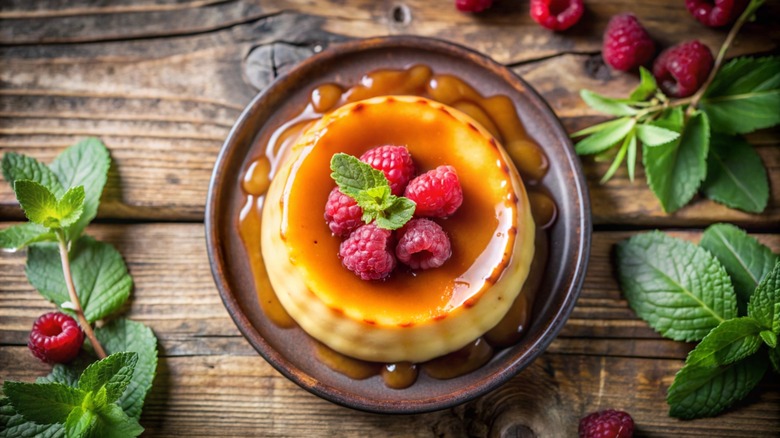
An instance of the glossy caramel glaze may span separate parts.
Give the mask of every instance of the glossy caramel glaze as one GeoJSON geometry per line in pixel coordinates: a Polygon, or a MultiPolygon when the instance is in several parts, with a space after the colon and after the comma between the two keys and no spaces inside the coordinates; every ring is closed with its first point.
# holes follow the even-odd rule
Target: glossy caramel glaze
{"type": "MultiPolygon", "coordinates": [[[[279,304],[268,282],[259,247],[260,212],[264,194],[280,160],[303,131],[324,113],[347,103],[380,95],[410,94],[431,98],[448,104],[474,118],[503,144],[523,177],[526,184],[533,214],[539,228],[546,228],[553,223],[557,214],[554,201],[539,187],[535,187],[543,178],[548,166],[547,160],[540,147],[527,137],[511,101],[504,96],[483,97],[470,86],[455,76],[434,74],[427,66],[417,65],[405,70],[381,70],[367,74],[357,85],[347,88],[334,84],[323,84],[312,91],[310,103],[299,116],[281,126],[273,135],[264,156],[259,157],[247,167],[243,185],[247,201],[239,222],[239,228],[252,266],[259,297],[263,310],[275,324],[281,327],[291,327],[295,324],[279,304]]],[[[463,349],[479,348],[484,354],[486,344],[502,347],[514,344],[520,339],[529,321],[535,290],[538,286],[546,260],[546,250],[535,257],[531,275],[509,313],[494,329],[486,333],[483,341],[478,340],[463,349]]],[[[383,365],[346,357],[318,343],[317,357],[338,372],[357,379],[379,374],[391,388],[402,388],[413,384],[419,367],[404,363],[383,365]]],[[[451,353],[446,361],[429,361],[421,367],[433,376],[455,377],[481,366],[482,354],[470,353],[466,355],[451,353]],[[441,367],[452,368],[452,372],[440,371],[441,367]]],[[[546,233],[537,233],[537,247],[541,242],[546,249],[546,233]]],[[[493,355],[491,347],[486,361],[493,355]]]]}

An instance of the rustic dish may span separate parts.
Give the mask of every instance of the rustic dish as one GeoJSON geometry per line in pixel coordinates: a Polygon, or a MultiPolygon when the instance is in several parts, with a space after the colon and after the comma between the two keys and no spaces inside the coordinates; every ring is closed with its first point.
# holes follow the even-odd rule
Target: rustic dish
{"type": "Polygon", "coordinates": [[[333,402],[356,409],[384,413],[417,413],[453,407],[494,389],[522,370],[543,352],[564,325],[578,297],[584,278],[589,254],[591,233],[590,207],[584,177],[567,134],[547,104],[528,84],[501,65],[473,51],[437,40],[415,37],[389,37],[354,41],[337,45],[304,61],[255,97],[240,116],[225,142],[216,163],[210,185],[205,217],[208,254],[215,281],[227,310],[246,339],[278,371],[308,391],[333,402]],[[448,380],[437,380],[422,374],[414,385],[402,390],[388,389],[378,376],[364,380],[353,380],[333,371],[315,359],[313,341],[300,329],[282,329],[269,322],[260,307],[245,253],[236,225],[242,204],[240,180],[247,163],[264,147],[270,133],[305,107],[311,89],[325,82],[354,83],[369,71],[382,68],[400,68],[422,61],[438,72],[454,74],[468,81],[483,95],[505,94],[512,99],[529,135],[542,146],[551,164],[543,183],[558,205],[558,219],[548,231],[551,243],[548,267],[534,306],[531,325],[521,343],[500,351],[486,365],[471,373],[448,380]]]}

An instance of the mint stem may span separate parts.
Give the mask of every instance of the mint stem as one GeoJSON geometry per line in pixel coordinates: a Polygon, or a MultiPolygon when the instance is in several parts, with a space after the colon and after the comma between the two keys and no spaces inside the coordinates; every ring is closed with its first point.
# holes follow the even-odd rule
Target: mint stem
{"type": "Polygon", "coordinates": [[[70,300],[75,308],[75,312],[81,326],[92,345],[99,359],[103,359],[107,356],[103,348],[97,339],[91,325],[87,320],[85,316],[73,282],[70,265],[67,241],[63,229],[56,230],[64,277],[69,294],[70,300]]]}
{"type": "Polygon", "coordinates": [[[691,103],[686,112],[687,117],[691,115],[697,108],[699,102],[704,95],[716,76],[725,58],[727,52],[741,28],[745,23],[766,0],[752,0],[730,30],[720,49],[716,58],[712,69],[706,81],[691,98],[691,103]]]}

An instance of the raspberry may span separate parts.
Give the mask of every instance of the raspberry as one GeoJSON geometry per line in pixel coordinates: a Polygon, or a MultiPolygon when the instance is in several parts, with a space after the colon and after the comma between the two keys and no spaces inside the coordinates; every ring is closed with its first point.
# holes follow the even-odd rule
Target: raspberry
{"type": "Polygon", "coordinates": [[[446,217],[452,215],[459,207],[463,200],[462,191],[456,171],[451,165],[440,166],[417,177],[410,182],[406,188],[404,196],[410,199],[416,203],[415,216],[432,217],[446,217]]]}
{"type": "Polygon", "coordinates": [[[341,244],[339,254],[345,267],[364,280],[379,280],[385,278],[392,272],[396,265],[396,258],[388,248],[391,244],[392,232],[378,227],[372,223],[362,226],[356,230],[345,240],[341,244]]]}
{"type": "Polygon", "coordinates": [[[390,183],[392,192],[394,195],[398,196],[402,194],[406,185],[413,176],[415,172],[415,167],[411,157],[407,149],[402,146],[394,146],[388,145],[371,149],[361,156],[360,160],[370,165],[374,168],[382,171],[390,183]]]}
{"type": "Polygon", "coordinates": [[[71,361],[79,354],[84,338],[82,330],[73,318],[63,313],[51,312],[40,316],[34,323],[28,342],[28,347],[35,356],[46,363],[66,363],[71,361]]]}
{"type": "Polygon", "coordinates": [[[363,224],[362,217],[362,209],[359,207],[354,199],[344,194],[336,186],[330,193],[326,204],[324,217],[331,231],[335,235],[345,237],[363,224]]]}
{"type": "Polygon", "coordinates": [[[398,260],[414,269],[428,269],[441,267],[452,255],[450,240],[442,228],[437,223],[427,219],[412,219],[401,229],[400,238],[395,251],[398,260]]]}
{"type": "Polygon", "coordinates": [[[697,20],[706,25],[712,27],[718,27],[727,25],[736,20],[737,17],[742,14],[748,4],[748,0],[686,0],[685,3],[688,10],[697,20]]]}
{"type": "Polygon", "coordinates": [[[583,0],[531,0],[530,5],[530,14],[533,20],[545,28],[555,31],[562,31],[571,27],[579,21],[583,14],[584,10],[583,0]]]}
{"type": "Polygon", "coordinates": [[[611,409],[590,414],[581,420],[579,426],[579,438],[632,438],[634,429],[634,423],[631,417],[628,413],[611,409]]]}
{"type": "Polygon", "coordinates": [[[475,13],[484,11],[492,6],[492,0],[456,0],[455,5],[458,10],[464,12],[471,12],[475,13]]]}
{"type": "Polygon", "coordinates": [[[630,71],[648,62],[652,57],[655,51],[655,45],[650,36],[634,15],[628,13],[614,16],[609,22],[605,31],[603,39],[603,49],[602,54],[605,61],[615,69],[623,71],[630,71]]]}
{"type": "Polygon", "coordinates": [[[668,94],[677,97],[686,97],[692,95],[706,80],[713,66],[714,60],[709,48],[698,41],[694,40],[678,44],[663,51],[655,61],[653,68],[653,73],[663,91],[668,94]]]}

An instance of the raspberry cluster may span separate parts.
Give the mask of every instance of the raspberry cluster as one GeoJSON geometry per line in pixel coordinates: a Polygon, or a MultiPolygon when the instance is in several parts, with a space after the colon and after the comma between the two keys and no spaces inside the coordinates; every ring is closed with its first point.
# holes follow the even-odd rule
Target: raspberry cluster
{"type": "Polygon", "coordinates": [[[452,255],[450,239],[443,229],[433,218],[441,220],[453,215],[463,202],[462,189],[455,169],[448,165],[443,165],[415,177],[416,169],[408,150],[402,146],[387,145],[371,149],[361,156],[360,160],[383,172],[390,184],[393,194],[403,195],[416,203],[414,217],[401,228],[395,231],[380,228],[373,223],[364,224],[362,218],[363,212],[355,200],[344,194],[335,186],[326,201],[324,219],[334,235],[344,238],[340,246],[339,255],[344,266],[364,280],[380,280],[388,277],[400,262],[415,270],[433,269],[442,266],[452,255]]]}

